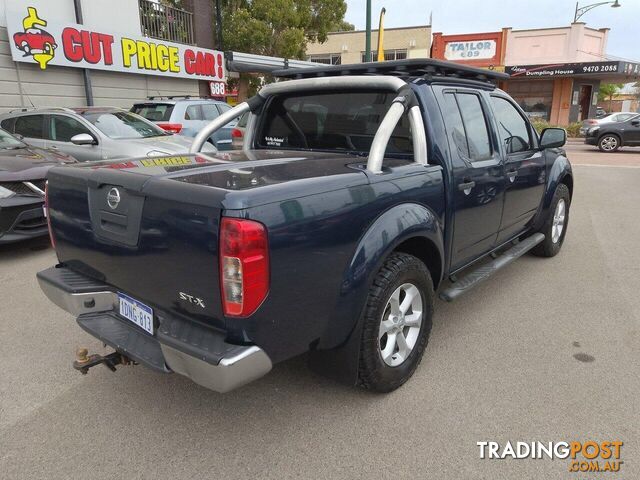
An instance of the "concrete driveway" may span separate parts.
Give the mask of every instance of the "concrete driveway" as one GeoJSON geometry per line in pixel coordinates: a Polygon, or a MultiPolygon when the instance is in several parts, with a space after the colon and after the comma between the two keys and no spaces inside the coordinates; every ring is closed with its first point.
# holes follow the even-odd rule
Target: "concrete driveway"
{"type": "Polygon", "coordinates": [[[569,473],[569,460],[480,460],[478,441],[623,441],[621,471],[605,478],[640,478],[640,187],[640,153],[602,154],[578,145],[568,146],[575,159],[575,191],[568,234],[561,254],[551,260],[525,256],[452,305],[437,301],[433,332],[423,362],[411,381],[391,395],[377,395],[340,385],[309,372],[302,357],[277,366],[267,377],[225,396],[208,391],[177,375],[161,376],[141,367],[125,367],[115,373],[97,367],[84,377],[70,367],[76,347],[83,346],[105,353],[100,344],[81,331],[72,318],[48,302],[37,287],[34,273],[55,263],[55,255],[42,241],[0,248],[0,477],[8,479],[221,478],[367,478],[510,479],[585,478],[587,474],[569,473]],[[630,169],[616,166],[627,157],[630,169]]]}

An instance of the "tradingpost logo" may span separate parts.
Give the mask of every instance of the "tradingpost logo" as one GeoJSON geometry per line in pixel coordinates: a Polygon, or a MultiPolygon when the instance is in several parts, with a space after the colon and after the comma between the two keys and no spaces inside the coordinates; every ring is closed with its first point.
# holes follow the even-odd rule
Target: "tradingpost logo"
{"type": "Polygon", "coordinates": [[[577,441],[541,442],[537,441],[529,442],[518,441],[513,443],[509,441],[504,444],[493,441],[481,441],[477,442],[481,459],[495,459],[499,460],[510,459],[535,459],[568,460],[568,472],[584,473],[589,472],[619,472],[624,462],[621,458],[621,453],[623,442],[618,440],[597,442],[592,440],[582,442],[577,441]]]}

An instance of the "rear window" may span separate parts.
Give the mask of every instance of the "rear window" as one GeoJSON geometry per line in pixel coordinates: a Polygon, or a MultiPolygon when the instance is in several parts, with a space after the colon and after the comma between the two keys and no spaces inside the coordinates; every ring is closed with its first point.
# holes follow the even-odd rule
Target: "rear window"
{"type": "Polygon", "coordinates": [[[158,121],[169,121],[174,107],[174,104],[162,104],[154,103],[152,104],[138,104],[134,105],[131,111],[151,121],[157,122],[158,121]]]}
{"type": "MultiPolygon", "coordinates": [[[[265,148],[315,150],[334,150],[364,153],[369,151],[377,129],[397,94],[376,92],[346,92],[344,93],[323,93],[304,95],[275,97],[268,105],[257,137],[259,146],[265,148]]],[[[411,155],[413,151],[409,120],[405,114],[398,124],[392,135],[387,148],[387,155],[411,155]]]]}

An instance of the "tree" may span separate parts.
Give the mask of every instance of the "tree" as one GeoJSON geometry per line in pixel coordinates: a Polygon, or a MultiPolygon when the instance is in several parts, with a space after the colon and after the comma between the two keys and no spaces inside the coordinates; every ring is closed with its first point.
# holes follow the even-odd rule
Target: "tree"
{"type": "MultiPolygon", "coordinates": [[[[223,0],[222,16],[224,49],[293,59],[304,59],[308,41],[326,42],[328,32],[354,27],[343,20],[347,8],[345,0],[223,0]]],[[[240,78],[239,87],[240,100],[247,97],[249,85],[249,77],[243,74],[240,78]]]]}
{"type": "Polygon", "coordinates": [[[609,112],[613,111],[612,110],[612,106],[613,98],[624,86],[624,84],[618,83],[604,83],[600,85],[598,93],[598,101],[609,101],[609,112]]]}

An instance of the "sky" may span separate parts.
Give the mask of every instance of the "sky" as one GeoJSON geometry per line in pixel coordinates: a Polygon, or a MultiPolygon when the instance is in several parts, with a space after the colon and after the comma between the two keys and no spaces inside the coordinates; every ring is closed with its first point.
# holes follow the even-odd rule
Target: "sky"
{"type": "MultiPolygon", "coordinates": [[[[540,28],[567,26],[574,20],[575,0],[382,0],[372,0],[372,28],[377,28],[379,14],[382,7],[386,7],[385,28],[428,24],[430,12],[433,12],[433,32],[441,32],[445,34],[474,33],[497,31],[504,27],[511,27],[515,29],[540,28]]],[[[607,54],[624,59],[640,61],[640,44],[638,40],[640,13],[640,0],[619,0],[621,7],[616,9],[606,5],[595,8],[584,15],[580,20],[593,28],[610,27],[610,31],[607,48],[607,54]]],[[[355,25],[357,29],[365,29],[365,20],[366,0],[346,0],[348,6],[346,20],[355,25]]],[[[579,3],[585,5],[597,3],[603,0],[584,0],[579,3]]]]}

